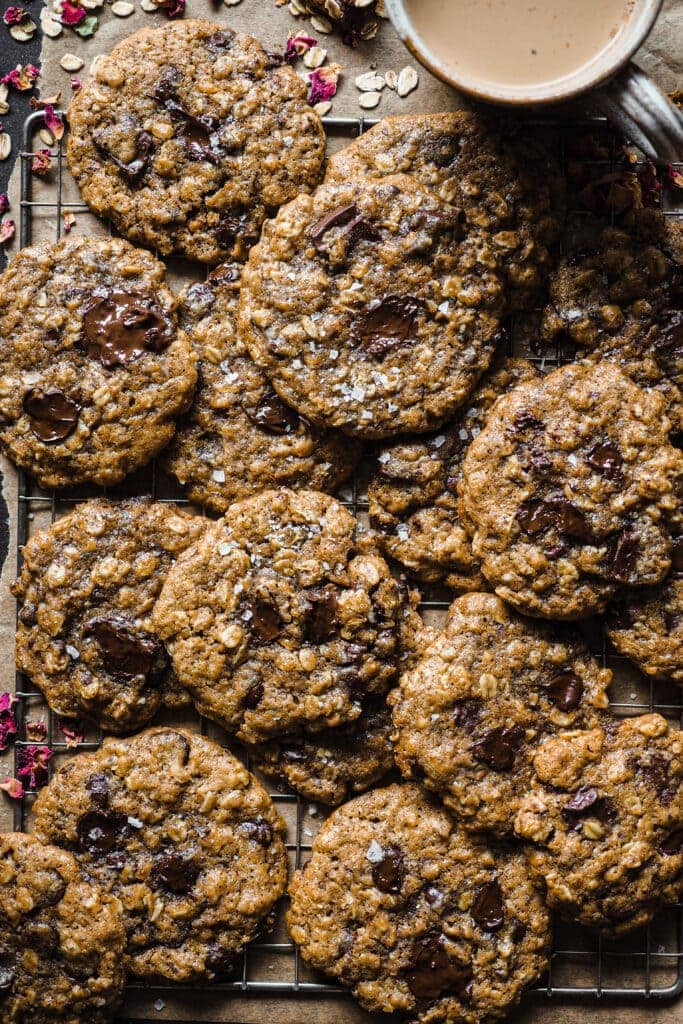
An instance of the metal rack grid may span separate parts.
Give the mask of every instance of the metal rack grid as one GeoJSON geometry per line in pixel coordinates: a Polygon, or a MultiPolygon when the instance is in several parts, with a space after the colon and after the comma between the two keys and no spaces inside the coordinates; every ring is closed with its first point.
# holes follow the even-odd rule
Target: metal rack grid
{"type": "MultiPolygon", "coordinates": [[[[632,1003],[672,999],[683,993],[683,907],[663,912],[649,927],[614,943],[594,933],[557,922],[550,969],[540,984],[530,992],[530,998],[592,1002],[607,999],[632,1003]]],[[[245,951],[233,979],[210,986],[212,991],[269,995],[345,995],[338,986],[325,983],[302,963],[298,953],[279,923],[272,941],[256,941],[245,951]],[[270,961],[275,977],[263,978],[263,957],[270,961]],[[262,966],[255,977],[252,969],[256,960],[262,966]]],[[[34,516],[52,523],[62,511],[97,493],[113,497],[138,493],[151,494],[157,500],[188,504],[179,489],[153,465],[118,488],[84,494],[41,492],[25,474],[19,474],[17,566],[21,566],[21,547],[29,537],[34,516]]],[[[35,217],[49,215],[57,239],[62,233],[62,213],[67,209],[75,214],[88,212],[86,205],[64,201],[64,139],[51,147],[55,164],[53,184],[41,183],[41,194],[36,199],[31,168],[33,138],[43,122],[40,110],[27,117],[21,158],[21,202],[20,245],[30,245],[35,217]]],[[[628,675],[625,687],[637,690],[627,694],[623,686],[610,703],[616,714],[633,714],[653,710],[679,721],[683,713],[675,686],[663,693],[659,684],[634,677],[634,669],[608,649],[602,636],[594,649],[604,663],[616,669],[615,676],[628,675]]],[[[58,730],[58,722],[35,687],[25,677],[17,675],[19,737],[29,712],[47,717],[48,733],[45,740],[57,755],[98,748],[102,736],[94,734],[70,749],[58,730]]],[[[295,866],[299,866],[303,855],[310,850],[314,824],[300,796],[271,788],[271,796],[288,822],[287,850],[295,866]]],[[[352,139],[377,122],[361,118],[324,118],[327,133],[352,139]]],[[[367,513],[367,501],[358,472],[339,498],[360,517],[367,513]]],[[[27,828],[34,794],[29,792],[15,807],[14,826],[18,831],[27,828]]],[[[429,593],[420,607],[432,614],[444,611],[450,602],[445,594],[429,593]]],[[[524,356],[552,366],[567,360],[559,345],[550,358],[525,349],[524,356]]],[[[577,126],[545,121],[559,130],[561,162],[566,165],[565,132],[577,126]]],[[[194,988],[163,983],[153,986],[131,985],[161,994],[194,988]]],[[[613,140],[608,161],[595,161],[595,169],[607,172],[614,167],[615,147],[613,140]]],[[[510,323],[510,351],[519,354],[515,321],[510,323]]],[[[583,123],[587,129],[607,130],[605,122],[599,119],[583,123]]],[[[203,734],[212,728],[210,723],[198,718],[198,725],[203,734]]],[[[663,205],[666,215],[679,217],[681,212],[663,205]]],[[[18,739],[15,758],[29,740],[18,739]]]]}

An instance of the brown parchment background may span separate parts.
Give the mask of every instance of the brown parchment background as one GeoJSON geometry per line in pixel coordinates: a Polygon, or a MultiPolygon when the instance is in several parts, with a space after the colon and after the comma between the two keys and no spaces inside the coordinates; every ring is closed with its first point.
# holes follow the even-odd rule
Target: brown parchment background
{"type": "MultiPolygon", "coordinates": [[[[343,45],[337,35],[323,35],[311,28],[307,19],[294,19],[285,7],[276,7],[275,0],[244,0],[236,6],[217,5],[208,0],[187,0],[187,17],[206,17],[261,38],[268,49],[282,50],[289,31],[300,31],[314,36],[329,52],[329,61],[338,61],[344,70],[332,115],[361,116],[354,77],[374,65],[380,72],[412,65],[419,71],[420,85],[406,100],[385,88],[379,107],[365,115],[372,118],[414,111],[456,109],[467,105],[463,98],[419,67],[402,46],[388,21],[382,21],[378,37],[354,50],[343,45]]],[[[366,1024],[377,1019],[362,1011],[350,998],[280,996],[271,998],[232,995],[208,989],[198,993],[175,993],[169,988],[131,991],[121,1016],[130,1020],[164,1020],[255,1024],[366,1024]]],[[[122,38],[143,26],[166,23],[163,12],[146,13],[138,6],[130,18],[116,18],[107,6],[95,12],[100,15],[100,29],[91,40],[82,40],[67,28],[59,39],[43,38],[41,92],[44,97],[62,90],[62,104],[68,104],[70,75],[58,63],[65,52],[79,54],[85,61],[85,67],[76,74],[85,79],[94,56],[109,51],[122,38]]],[[[683,1004],[641,1006],[549,1003],[535,996],[509,1019],[516,1024],[683,1024],[683,1004]]],[[[635,59],[668,92],[683,88],[683,0],[666,0],[663,11],[651,36],[635,59]]],[[[0,691],[14,688],[13,656],[15,605],[8,588],[16,572],[16,534],[17,476],[12,466],[1,456],[2,493],[10,514],[10,552],[0,575],[0,691]]],[[[33,217],[32,241],[54,237],[54,220],[40,215],[33,217]]],[[[73,231],[80,234],[105,232],[105,227],[89,214],[79,214],[73,231]]],[[[173,284],[179,286],[202,271],[174,264],[169,270],[173,284]]],[[[12,829],[12,808],[4,796],[0,801],[0,828],[12,829]]],[[[14,213],[18,220],[18,166],[9,187],[14,213]]],[[[66,170],[64,188],[67,203],[79,201],[77,191],[66,170]]],[[[54,198],[54,183],[38,183],[34,198],[54,198]]],[[[12,773],[12,751],[0,756],[0,776],[12,773]]]]}

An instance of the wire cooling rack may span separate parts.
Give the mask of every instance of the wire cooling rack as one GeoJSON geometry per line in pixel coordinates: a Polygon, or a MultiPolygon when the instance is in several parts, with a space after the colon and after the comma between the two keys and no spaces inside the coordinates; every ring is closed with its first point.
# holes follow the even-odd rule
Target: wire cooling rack
{"type": "MultiPolygon", "coordinates": [[[[540,984],[530,992],[530,998],[592,1002],[603,1000],[638,1002],[672,999],[683,993],[683,909],[679,907],[663,911],[649,926],[617,941],[605,940],[592,931],[557,921],[550,969],[540,984]]],[[[40,110],[26,120],[21,158],[21,206],[20,239],[22,247],[40,238],[58,238],[64,233],[64,214],[74,214],[79,234],[78,216],[90,214],[79,198],[64,163],[64,139],[52,146],[52,170],[49,176],[37,178],[31,169],[36,134],[44,123],[40,110]]],[[[253,943],[244,953],[232,979],[212,986],[211,992],[349,997],[307,968],[287,935],[281,916],[268,939],[253,943]]],[[[106,493],[97,488],[43,493],[25,474],[19,474],[17,566],[21,566],[21,547],[36,528],[47,526],[76,503],[104,493],[113,498],[147,493],[157,500],[188,504],[176,485],[153,464],[106,493]]],[[[614,671],[611,705],[616,715],[630,715],[655,710],[672,720],[682,719],[680,689],[644,679],[627,661],[607,649],[601,630],[588,639],[596,655],[614,671]]],[[[20,673],[17,678],[19,736],[24,738],[26,721],[38,716],[47,723],[46,741],[55,753],[48,770],[75,752],[96,749],[102,737],[94,731],[70,747],[39,691],[20,673]]],[[[288,826],[287,847],[292,866],[299,867],[325,814],[291,792],[268,788],[288,826]]],[[[618,155],[617,142],[602,119],[570,125],[559,122],[546,123],[557,135],[560,159],[567,168],[567,132],[596,131],[609,144],[597,159],[583,159],[596,176],[613,171],[618,155]]],[[[528,340],[536,322],[533,314],[510,322],[510,352],[552,366],[568,360],[560,347],[549,356],[540,357],[528,340]]],[[[325,118],[329,138],[352,139],[376,122],[360,118],[325,118]]],[[[367,513],[363,465],[339,498],[362,519],[367,513]]],[[[159,1012],[168,1000],[186,991],[195,1006],[197,987],[162,984],[151,987],[133,984],[132,989],[146,989],[159,1012]]],[[[425,617],[441,617],[449,602],[447,594],[427,593],[420,607],[425,617]]],[[[30,792],[15,807],[14,826],[17,831],[29,828],[34,794],[30,792]]],[[[225,741],[213,724],[193,716],[194,726],[225,741]]],[[[668,217],[682,216],[665,192],[661,206],[668,217]]],[[[15,759],[31,740],[20,738],[16,743],[15,759]]],[[[578,226],[586,213],[569,210],[578,226]]]]}

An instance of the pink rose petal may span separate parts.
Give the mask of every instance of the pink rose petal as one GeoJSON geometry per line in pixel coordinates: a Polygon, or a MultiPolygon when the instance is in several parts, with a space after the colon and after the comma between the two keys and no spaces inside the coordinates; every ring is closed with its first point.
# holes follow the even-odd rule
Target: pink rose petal
{"type": "Polygon", "coordinates": [[[6,777],[0,784],[0,789],[7,793],[12,799],[21,799],[24,794],[24,789],[22,784],[18,779],[6,777]]]}

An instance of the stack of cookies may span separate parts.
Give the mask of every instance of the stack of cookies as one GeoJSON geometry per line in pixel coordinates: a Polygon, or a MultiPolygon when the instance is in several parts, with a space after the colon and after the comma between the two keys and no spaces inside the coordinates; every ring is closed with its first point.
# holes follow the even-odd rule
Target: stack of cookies
{"type": "Polygon", "coordinates": [[[581,621],[599,615],[609,642],[655,680],[683,682],[681,235],[653,210],[596,233],[598,246],[555,262],[564,222],[564,180],[541,131],[464,112],[387,119],[325,163],[325,133],[297,75],[256,41],[209,22],[189,20],[134,34],[104,59],[71,103],[68,159],[86,202],[124,237],[77,237],[25,249],[12,260],[0,288],[0,446],[42,488],[117,484],[156,457],[205,516],[145,497],[85,500],[27,542],[18,581],[17,666],[41,689],[52,711],[115,735],[58,768],[35,802],[35,837],[0,836],[0,1022],[111,1020],[125,977],[197,982],[228,977],[243,946],[269,927],[287,884],[285,826],[266,791],[240,759],[311,800],[335,807],[290,885],[289,929],[305,961],[335,977],[368,1009],[420,1021],[477,1024],[504,1016],[549,964],[550,911],[615,936],[637,927],[682,896],[682,734],[658,713],[618,720],[609,711],[610,672],[582,638],[581,621]],[[505,318],[545,305],[538,344],[572,341],[580,358],[551,372],[511,354],[505,318]],[[367,453],[369,528],[334,496],[367,453]],[[208,275],[173,295],[160,256],[207,264],[208,275]],[[236,753],[177,724],[191,707],[223,729],[236,753]],[[423,622],[416,608],[435,584],[453,600],[444,623],[423,622]]]}

